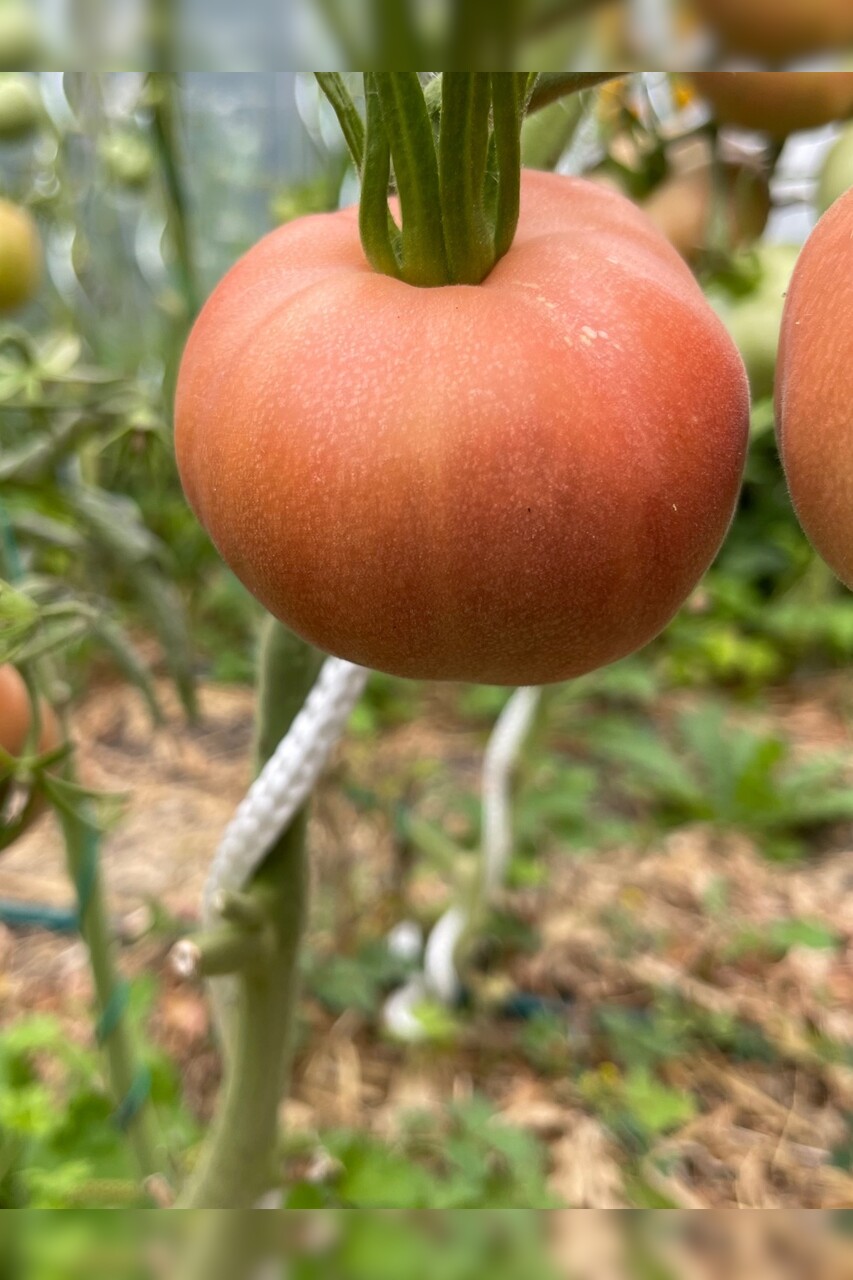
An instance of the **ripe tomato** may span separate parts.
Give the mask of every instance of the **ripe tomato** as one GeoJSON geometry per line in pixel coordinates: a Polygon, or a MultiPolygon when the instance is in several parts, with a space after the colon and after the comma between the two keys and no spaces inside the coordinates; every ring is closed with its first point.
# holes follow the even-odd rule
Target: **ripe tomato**
{"type": "MultiPolygon", "coordinates": [[[[713,166],[703,165],[673,175],[664,181],[643,204],[646,213],[682,256],[691,262],[697,261],[708,246],[714,212],[713,166]]],[[[770,200],[768,184],[761,173],[737,166],[728,166],[724,174],[726,231],[729,248],[738,248],[753,242],[761,235],[769,216],[770,200]]]]}
{"type": "Polygon", "coordinates": [[[697,8],[728,51],[755,56],[770,61],[782,61],[807,53],[844,47],[853,42],[853,8],[848,0],[697,0],[697,8]]]}
{"type": "Polygon", "coordinates": [[[853,432],[853,189],[834,203],[809,237],[794,271],[784,310],[777,368],[776,399],[777,436],[793,503],[806,534],[822,557],[847,585],[853,587],[853,458],[850,451],[853,432]]]}
{"type": "Polygon", "coordinates": [[[33,219],[27,211],[5,200],[0,200],[0,311],[15,308],[30,300],[38,288],[42,267],[41,249],[37,230],[33,219]]]}
{"type": "Polygon", "coordinates": [[[195,325],[182,361],[176,403],[176,452],[187,497],[228,564],[273,614],[324,650],[402,676],[515,684],[555,682],[613,661],[647,643],[666,625],[711,562],[731,520],[743,469],[748,419],[747,383],[741,359],[682,259],[629,200],[589,182],[525,170],[520,225],[513,247],[481,285],[418,288],[373,272],[364,260],[355,209],[300,219],[267,236],[221,281],[195,325]]]}
{"type": "MultiPolygon", "coordinates": [[[[23,679],[14,666],[8,664],[0,666],[0,747],[14,758],[20,756],[26,747],[31,720],[31,705],[28,691],[23,679]]],[[[59,725],[53,709],[42,701],[40,708],[41,725],[37,749],[40,754],[53,750],[59,745],[61,738],[59,725]]]]}
{"type": "Polygon", "coordinates": [[[853,115],[853,72],[703,72],[691,74],[699,92],[710,103],[719,123],[765,132],[776,138],[783,138],[795,132],[814,128],[853,115]]]}

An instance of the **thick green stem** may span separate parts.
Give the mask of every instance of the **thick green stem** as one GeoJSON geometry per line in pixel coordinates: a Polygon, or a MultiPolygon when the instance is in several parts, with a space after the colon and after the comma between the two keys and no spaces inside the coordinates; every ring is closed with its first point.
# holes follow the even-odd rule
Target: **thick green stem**
{"type": "MultiPolygon", "coordinates": [[[[538,111],[556,100],[597,86],[610,80],[620,78],[629,73],[622,71],[593,73],[567,72],[550,72],[530,73],[533,80],[532,90],[528,97],[526,114],[538,111]]],[[[441,113],[442,87],[443,75],[439,74],[428,83],[425,90],[425,98],[429,117],[437,122],[441,113]]]]}
{"type": "MultiPolygon", "coordinates": [[[[458,72],[447,70],[423,87],[416,72],[364,72],[367,106],[367,142],[362,177],[360,229],[366,256],[375,270],[421,287],[480,283],[512,246],[520,214],[521,172],[521,132],[525,116],[574,93],[612,78],[619,73],[458,72]],[[399,195],[402,227],[397,248],[397,229],[387,210],[387,185],[392,167],[399,195]]],[[[345,128],[349,109],[338,111],[345,128]]],[[[508,0],[507,22],[514,9],[508,0]]]]}
{"type": "MultiPolygon", "coordinates": [[[[228,1018],[229,1044],[221,1103],[211,1133],[181,1203],[184,1208],[250,1209],[277,1181],[273,1162],[277,1145],[277,1116],[288,1073],[298,980],[298,955],[305,917],[308,882],[305,846],[306,813],[297,816],[269,854],[245,893],[265,920],[265,950],[257,956],[243,955],[235,981],[235,1003],[228,1018]]],[[[322,655],[271,620],[262,648],[258,716],[258,763],[265,763],[287,731],[313,685],[322,664],[322,655]]],[[[194,1262],[187,1274],[193,1280],[233,1273],[201,1271],[194,1262]]],[[[249,929],[257,928],[244,901],[242,911],[249,929]]]]}
{"type": "Polygon", "coordinates": [[[393,65],[402,66],[408,61],[412,61],[414,67],[422,63],[423,50],[412,8],[412,0],[373,0],[372,6],[373,30],[372,50],[376,65],[382,66],[387,62],[393,65]]]}
{"type": "Polygon", "coordinates": [[[518,224],[520,209],[521,137],[522,114],[527,77],[513,72],[494,72],[492,78],[495,151],[498,175],[498,186],[494,249],[494,260],[500,259],[511,247],[518,224]]]}
{"type": "Polygon", "coordinates": [[[450,283],[443,232],[438,163],[433,133],[418,75],[415,71],[373,72],[373,78],[382,108],[400,201],[402,224],[402,268],[404,278],[413,285],[432,286],[450,283]]]}
{"type": "Polygon", "coordinates": [[[481,73],[447,71],[443,77],[442,122],[439,143],[439,159],[442,209],[449,266],[452,279],[458,283],[479,284],[491,267],[494,259],[484,203],[484,187],[489,139],[489,77],[481,73]]]}
{"type": "Polygon", "coordinates": [[[398,229],[392,223],[388,203],[391,158],[390,147],[380,100],[373,73],[364,73],[367,121],[367,131],[359,212],[360,234],[366,257],[376,271],[395,277],[400,277],[400,239],[398,229]]]}
{"type": "Polygon", "coordinates": [[[627,73],[620,71],[593,73],[565,72],[543,72],[538,75],[528,102],[527,113],[531,114],[568,95],[594,88],[611,80],[620,78],[627,73]]]}
{"type": "Polygon", "coordinates": [[[582,117],[582,108],[578,95],[559,101],[525,119],[521,134],[522,163],[525,167],[544,170],[552,170],[558,162],[571,142],[582,117]]]}
{"type": "Polygon", "coordinates": [[[482,6],[471,3],[458,3],[453,6],[445,58],[448,66],[471,66],[479,62],[481,67],[491,65],[512,66],[517,55],[526,0],[492,0],[488,12],[488,22],[484,23],[482,6]]]}

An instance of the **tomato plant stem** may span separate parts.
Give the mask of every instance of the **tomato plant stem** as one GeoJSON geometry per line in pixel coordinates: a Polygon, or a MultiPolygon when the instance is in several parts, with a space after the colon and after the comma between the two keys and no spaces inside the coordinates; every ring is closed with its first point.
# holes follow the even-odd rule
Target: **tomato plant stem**
{"type": "Polygon", "coordinates": [[[365,142],[365,127],[340,73],[314,72],[319,85],[335,112],[340,125],[352,159],[357,171],[361,171],[364,162],[365,142]]]}
{"type": "Polygon", "coordinates": [[[494,250],[495,261],[504,256],[511,246],[516,232],[520,210],[521,152],[521,123],[527,79],[526,73],[496,72],[491,75],[492,87],[495,148],[498,177],[498,187],[494,250]]]}
{"type": "Polygon", "coordinates": [[[388,193],[391,159],[389,142],[378,92],[372,73],[364,73],[367,122],[367,134],[362,173],[362,190],[359,211],[360,235],[367,259],[378,273],[400,277],[400,258],[399,231],[391,218],[388,205],[388,193]]]}
{"type": "Polygon", "coordinates": [[[364,71],[366,129],[339,74],[317,72],[318,82],[335,110],[362,181],[359,228],[365,255],[375,270],[420,287],[480,283],[512,245],[520,213],[521,165],[521,131],[525,116],[578,91],[601,83],[621,73],[562,73],[445,71],[423,86],[417,72],[364,71]],[[388,190],[392,173],[400,200],[401,229],[388,212],[388,190]]]}
{"type": "MultiPolygon", "coordinates": [[[[287,1076],[298,983],[298,958],[306,907],[308,881],[305,845],[306,813],[302,811],[276,843],[246,892],[253,906],[242,903],[242,914],[252,929],[259,914],[263,919],[267,942],[256,963],[242,963],[225,994],[229,997],[224,1019],[226,1074],[219,1111],[181,1204],[184,1208],[249,1209],[277,1182],[274,1166],[278,1127],[277,1115],[287,1076]]],[[[262,765],[273,753],[315,682],[323,656],[270,619],[262,652],[259,694],[257,758],[262,765]]],[[[210,1280],[209,1273],[189,1269],[188,1278],[203,1275],[210,1280]]]]}
{"type": "Polygon", "coordinates": [[[418,75],[413,71],[372,73],[388,138],[401,209],[402,231],[402,269],[404,278],[413,285],[434,286],[449,283],[451,278],[447,264],[442,217],[438,163],[433,132],[418,75]]]}
{"type": "Polygon", "coordinates": [[[571,72],[541,72],[537,77],[530,94],[526,112],[530,114],[542,109],[558,99],[575,93],[594,88],[608,81],[622,77],[625,72],[612,71],[593,73],[571,72]]]}
{"type": "Polygon", "coordinates": [[[491,237],[485,214],[484,189],[489,138],[489,115],[490,105],[489,78],[487,74],[470,72],[446,72],[444,76],[439,154],[442,212],[450,272],[454,282],[476,284],[482,280],[493,264],[491,237]]]}

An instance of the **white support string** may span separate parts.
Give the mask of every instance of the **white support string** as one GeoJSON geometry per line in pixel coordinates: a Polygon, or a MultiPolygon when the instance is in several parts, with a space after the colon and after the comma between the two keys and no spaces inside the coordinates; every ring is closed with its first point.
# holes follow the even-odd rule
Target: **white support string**
{"type": "MultiPolygon", "coordinates": [[[[538,686],[517,689],[503,710],[490,737],[484,757],[481,789],[482,801],[481,894],[486,903],[504,882],[512,850],[511,797],[512,776],[525,740],[531,728],[543,692],[538,686]]],[[[424,1034],[414,1012],[417,1004],[430,995],[449,1006],[459,998],[460,984],[455,958],[457,947],[469,924],[469,911],[457,903],[446,911],[433,928],[425,946],[423,971],[389,998],[383,1012],[385,1024],[392,1033],[405,1040],[417,1040],[424,1034]]]]}
{"type": "Polygon", "coordinates": [[[207,926],[215,919],[217,897],[224,891],[238,891],[246,885],[271,848],[314,789],[324,766],[367,682],[370,671],[338,658],[328,658],[315,684],[284,738],[251,787],[226,830],[214,857],[203,896],[203,917],[207,926]]]}
{"type": "MultiPolygon", "coordinates": [[[[203,918],[207,926],[215,921],[222,893],[243,888],[316,785],[327,760],[367,682],[370,671],[340,659],[327,659],[315,684],[290,729],[240,804],[218,847],[204,891],[203,918]]],[[[482,779],[483,827],[481,893],[486,901],[504,881],[512,848],[510,792],[512,774],[541,697],[540,688],[521,688],[513,694],[496,723],[485,752],[482,779]]],[[[454,904],[436,924],[425,946],[423,972],[390,998],[384,1011],[387,1026],[408,1039],[416,1038],[416,1020],[412,1013],[412,1005],[429,994],[451,1005],[461,990],[454,955],[470,919],[468,910],[454,904]]]]}
{"type": "Polygon", "coordinates": [[[525,687],[517,690],[502,711],[487,745],[484,759],[482,781],[483,873],[485,895],[487,899],[504,883],[512,850],[511,801],[512,776],[525,741],[532,726],[542,694],[540,687],[525,687]]]}

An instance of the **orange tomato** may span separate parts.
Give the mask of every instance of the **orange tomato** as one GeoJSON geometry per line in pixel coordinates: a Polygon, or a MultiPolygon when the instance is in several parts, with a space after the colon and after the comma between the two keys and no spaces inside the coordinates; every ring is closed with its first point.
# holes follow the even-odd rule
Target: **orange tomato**
{"type": "Polygon", "coordinates": [[[776,138],[783,138],[797,131],[811,129],[853,115],[853,72],[701,72],[692,75],[699,92],[710,104],[719,123],[765,132],[776,138]]]}
{"type": "Polygon", "coordinates": [[[840,49],[853,44],[853,7],[848,0],[697,0],[697,9],[728,51],[750,55],[770,61],[780,61],[823,50],[840,49]]]}
{"type": "MultiPolygon", "coordinates": [[[[15,667],[9,664],[0,666],[0,747],[14,758],[20,756],[25,750],[32,717],[30,698],[25,682],[15,667]]],[[[41,724],[37,749],[40,755],[56,749],[61,741],[60,727],[53,709],[43,700],[40,705],[41,724]]]]}
{"type": "Polygon", "coordinates": [[[362,255],[355,209],[300,219],[268,235],[227,274],[203,309],[182,359],[176,403],[176,452],[187,498],[228,564],[272,613],[320,648],[370,667],[410,677],[520,684],[560,681],[613,661],[646,644],[666,625],[712,561],[730,521],[741,481],[749,414],[747,383],[740,356],[682,259],[630,200],[586,181],[524,171],[520,226],[513,246],[481,285],[418,288],[373,272],[362,255]]]}
{"type": "Polygon", "coordinates": [[[821,219],[801,253],[790,284],[784,310],[777,366],[776,399],[777,436],[793,503],[806,534],[822,557],[848,586],[853,585],[853,363],[853,189],[836,201],[821,219]]]}

